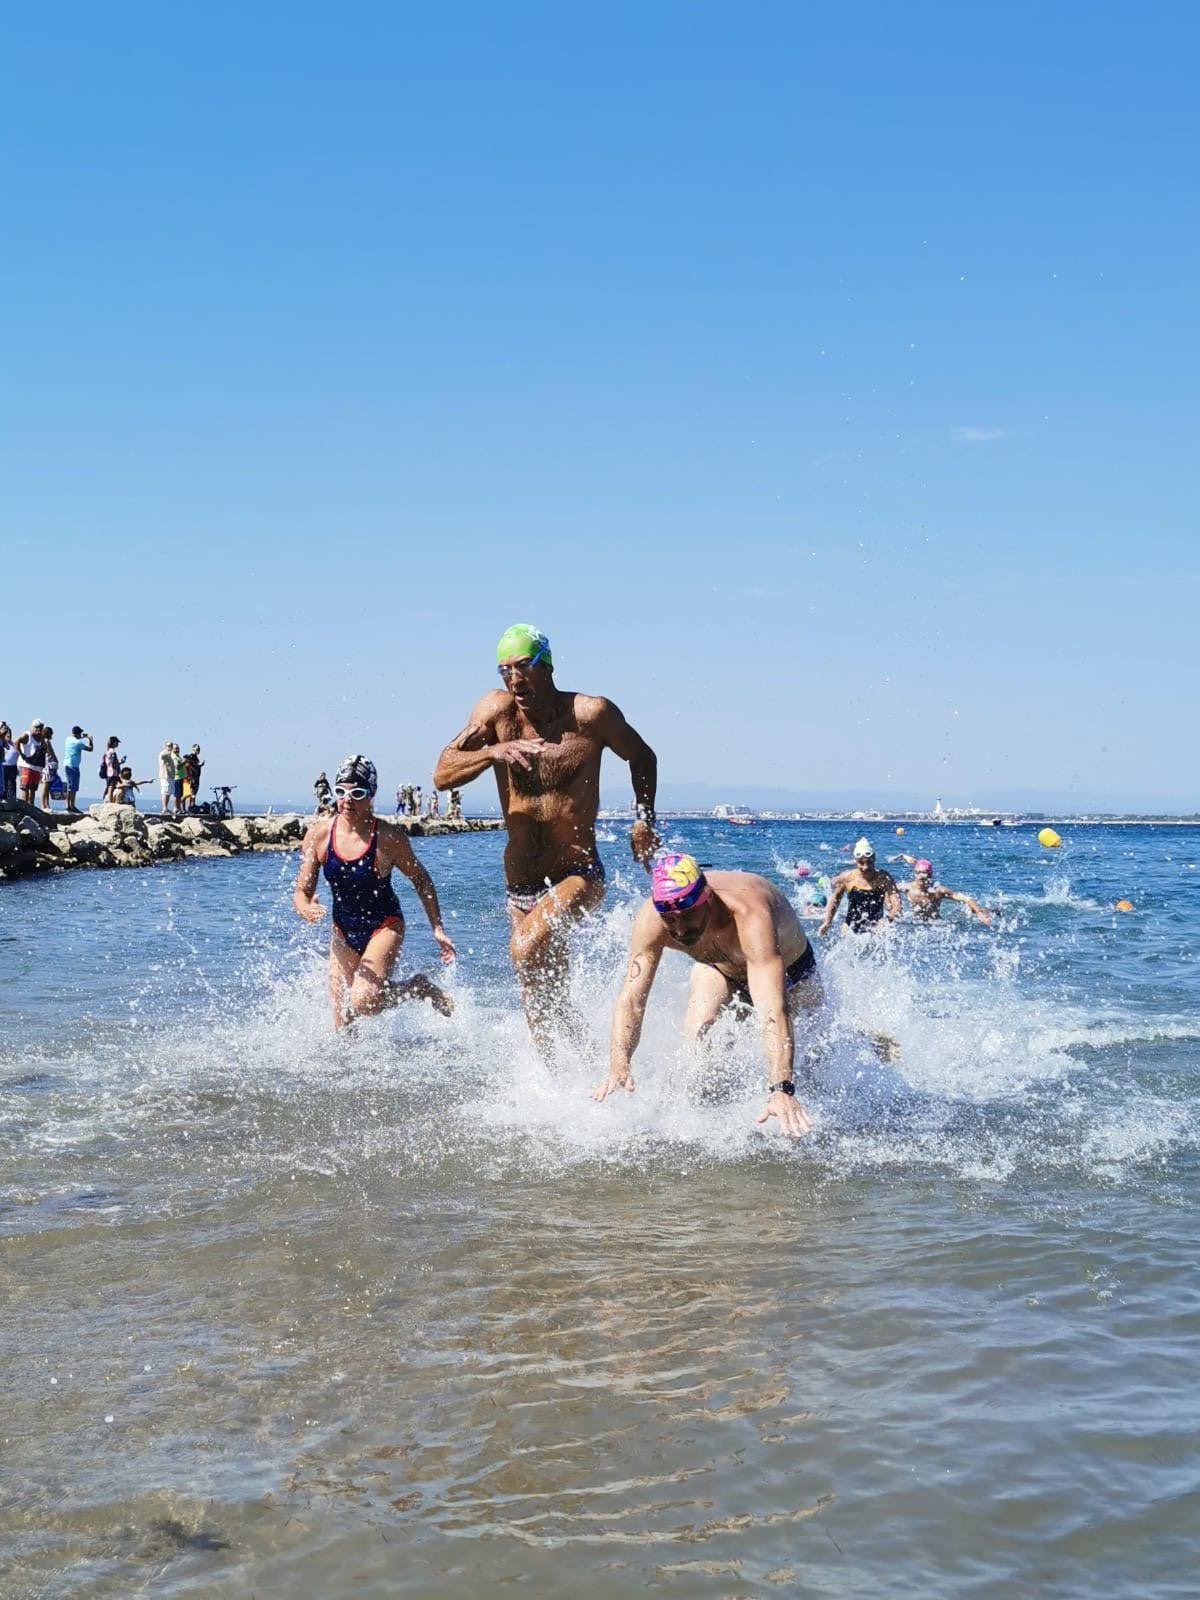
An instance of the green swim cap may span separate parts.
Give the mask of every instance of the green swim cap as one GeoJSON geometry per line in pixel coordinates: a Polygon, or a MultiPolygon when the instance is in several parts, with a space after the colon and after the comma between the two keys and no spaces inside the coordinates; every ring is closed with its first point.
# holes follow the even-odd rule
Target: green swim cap
{"type": "Polygon", "coordinates": [[[546,635],[530,623],[515,623],[505,630],[497,644],[496,658],[498,663],[520,656],[537,656],[549,666],[553,665],[549,641],[546,635]]]}

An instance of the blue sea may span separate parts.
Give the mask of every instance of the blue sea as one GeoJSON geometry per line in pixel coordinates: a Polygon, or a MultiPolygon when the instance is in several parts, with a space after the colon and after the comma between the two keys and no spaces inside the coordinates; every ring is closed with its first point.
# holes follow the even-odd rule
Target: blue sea
{"type": "MultiPolygon", "coordinates": [[[[419,840],[459,949],[451,1020],[411,1005],[334,1038],[324,990],[325,929],[303,926],[289,907],[297,858],[273,853],[0,884],[0,1462],[0,1593],[8,1600],[152,1596],[319,1600],[343,1596],[559,1595],[1040,1597],[1188,1598],[1200,1592],[1200,1273],[1196,1260],[1200,1063],[1200,829],[1162,826],[1061,826],[1062,848],[1043,850],[1032,827],[870,825],[881,862],[901,850],[933,857],[938,877],[997,910],[990,930],[950,907],[939,925],[820,942],[832,1019],[805,1096],[815,1132],[794,1146],[761,1126],[763,1058],[753,1023],[722,1022],[699,1057],[679,1038],[688,964],[668,956],[651,1002],[632,1095],[592,1104],[633,911],[645,887],[620,824],[605,823],[609,896],[576,941],[573,992],[594,1043],[547,1066],[529,1046],[507,960],[498,834],[419,840]],[[900,1046],[886,1066],[863,1038],[882,1031],[900,1046]]],[[[715,866],[759,871],[797,895],[796,861],[837,871],[863,824],[678,821],[669,840],[715,866]]],[[[407,966],[435,971],[433,943],[405,884],[407,966]]]]}

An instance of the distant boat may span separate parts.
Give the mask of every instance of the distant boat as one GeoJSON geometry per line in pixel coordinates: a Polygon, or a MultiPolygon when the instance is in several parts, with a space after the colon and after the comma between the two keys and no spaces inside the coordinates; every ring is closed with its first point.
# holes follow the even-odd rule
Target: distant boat
{"type": "Polygon", "coordinates": [[[722,820],[735,825],[753,825],[757,819],[746,807],[728,804],[722,804],[715,807],[711,813],[714,819],[722,820]]]}

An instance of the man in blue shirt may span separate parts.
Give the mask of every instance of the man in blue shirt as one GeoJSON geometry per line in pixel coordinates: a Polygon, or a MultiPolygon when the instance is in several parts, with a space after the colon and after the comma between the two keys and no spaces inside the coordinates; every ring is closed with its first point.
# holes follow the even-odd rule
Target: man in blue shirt
{"type": "Polygon", "coordinates": [[[80,785],[82,753],[94,751],[94,744],[92,736],[84,733],[80,726],[74,725],[71,731],[71,737],[65,741],[64,751],[65,755],[64,775],[67,791],[67,809],[71,812],[77,812],[76,797],[80,785]]]}

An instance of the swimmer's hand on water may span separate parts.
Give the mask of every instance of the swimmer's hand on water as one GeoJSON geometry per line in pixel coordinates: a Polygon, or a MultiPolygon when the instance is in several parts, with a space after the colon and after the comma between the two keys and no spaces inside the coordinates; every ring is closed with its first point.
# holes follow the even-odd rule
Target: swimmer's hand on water
{"type": "Polygon", "coordinates": [[[760,1126],[773,1116],[778,1120],[780,1130],[790,1137],[798,1138],[812,1131],[813,1123],[795,1097],[778,1090],[770,1094],[763,1112],[756,1120],[760,1126]]]}
{"type": "Polygon", "coordinates": [[[432,928],[432,935],[438,947],[441,961],[446,965],[456,960],[456,950],[454,944],[440,924],[432,928]]]}
{"type": "Polygon", "coordinates": [[[628,1093],[635,1093],[635,1084],[631,1071],[625,1070],[611,1069],[607,1077],[593,1088],[591,1098],[598,1103],[619,1089],[623,1089],[628,1093]]]}
{"type": "Polygon", "coordinates": [[[317,924],[326,914],[326,907],[318,900],[297,895],[294,899],[294,909],[305,921],[311,924],[317,924]]]}
{"type": "Polygon", "coordinates": [[[488,753],[493,764],[519,768],[526,771],[531,771],[533,767],[533,759],[541,752],[547,748],[547,741],[540,738],[507,740],[490,747],[488,753]]]}

